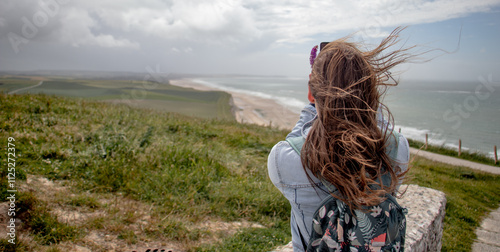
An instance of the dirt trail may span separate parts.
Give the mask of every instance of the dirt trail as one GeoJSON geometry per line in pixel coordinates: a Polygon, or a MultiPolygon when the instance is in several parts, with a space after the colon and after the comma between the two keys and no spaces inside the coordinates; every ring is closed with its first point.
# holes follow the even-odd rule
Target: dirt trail
{"type": "Polygon", "coordinates": [[[478,163],[465,160],[458,158],[447,156],[429,152],[428,151],[420,150],[414,148],[410,148],[411,153],[425,158],[430,160],[444,163],[456,166],[461,166],[470,168],[498,175],[500,175],[500,167],[497,167],[478,163]]]}
{"type": "Polygon", "coordinates": [[[22,91],[34,88],[39,86],[43,84],[43,81],[40,81],[39,83],[33,86],[31,86],[15,90],[12,91],[7,94],[14,94],[20,91],[22,91]]]}

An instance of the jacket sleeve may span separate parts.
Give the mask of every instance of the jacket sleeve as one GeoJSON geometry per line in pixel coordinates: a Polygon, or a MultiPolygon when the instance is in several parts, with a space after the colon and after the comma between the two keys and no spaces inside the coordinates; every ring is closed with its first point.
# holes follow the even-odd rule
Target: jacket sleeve
{"type": "MultiPolygon", "coordinates": [[[[408,168],[409,161],[410,157],[410,153],[409,144],[406,138],[401,134],[399,134],[398,151],[396,159],[396,164],[400,167],[400,171],[401,173],[405,172],[408,168]]],[[[398,184],[398,190],[399,188],[403,181],[403,178],[402,177],[398,184]]]]}
{"type": "Polygon", "coordinates": [[[287,136],[286,138],[295,137],[301,136],[303,127],[306,123],[312,120],[313,120],[316,115],[317,114],[316,109],[312,104],[307,104],[302,110],[298,121],[292,130],[287,136]]]}

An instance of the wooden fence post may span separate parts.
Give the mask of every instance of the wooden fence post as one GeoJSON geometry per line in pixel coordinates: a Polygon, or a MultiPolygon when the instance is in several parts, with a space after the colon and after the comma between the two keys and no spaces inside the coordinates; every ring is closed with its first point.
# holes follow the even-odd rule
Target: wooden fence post
{"type": "Polygon", "coordinates": [[[498,160],[497,151],[497,147],[495,144],[494,148],[494,152],[495,164],[497,164],[498,160]]]}
{"type": "Polygon", "coordinates": [[[461,154],[461,139],[459,139],[458,155],[459,157],[461,154]]]}
{"type": "Polygon", "coordinates": [[[425,149],[427,149],[428,143],[428,135],[426,132],[425,137],[425,149]]]}

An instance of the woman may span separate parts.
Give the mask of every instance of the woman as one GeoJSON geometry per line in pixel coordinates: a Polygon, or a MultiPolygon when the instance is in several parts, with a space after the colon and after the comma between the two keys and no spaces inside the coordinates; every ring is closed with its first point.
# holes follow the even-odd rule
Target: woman
{"type": "Polygon", "coordinates": [[[300,156],[287,141],[278,142],[273,148],[268,159],[268,170],[270,178],[274,184],[291,203],[291,228],[294,251],[305,251],[304,245],[309,241],[312,225],[312,217],[322,200],[330,194],[321,181],[323,179],[336,187],[339,193],[332,196],[341,200],[353,210],[378,204],[385,193],[395,193],[406,171],[409,158],[409,148],[407,140],[400,134],[396,142],[398,150],[396,160],[391,160],[385,149],[389,145],[388,136],[392,131],[391,124],[383,118],[391,118],[390,112],[382,105],[380,88],[389,85],[387,81],[392,79],[389,69],[411,58],[406,52],[411,48],[387,52],[388,48],[397,43],[398,33],[402,30],[398,28],[376,48],[370,51],[362,52],[356,44],[348,42],[346,38],[328,43],[320,52],[313,64],[308,86],[311,103],[302,110],[299,120],[287,138],[302,136],[306,139],[300,156]],[[389,186],[384,186],[377,182],[385,172],[392,178],[389,186]],[[369,186],[375,184],[379,185],[381,190],[371,190],[369,186]],[[386,117],[381,112],[385,110],[386,117]]]}

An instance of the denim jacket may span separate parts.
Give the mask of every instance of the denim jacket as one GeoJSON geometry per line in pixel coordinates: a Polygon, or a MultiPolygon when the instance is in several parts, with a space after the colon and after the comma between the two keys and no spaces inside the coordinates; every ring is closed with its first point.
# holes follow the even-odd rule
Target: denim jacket
{"type": "MultiPolygon", "coordinates": [[[[312,185],[302,166],[300,157],[287,141],[281,141],[272,148],[268,158],[268,173],[270,178],[273,183],[289,201],[291,205],[291,215],[290,220],[293,247],[295,251],[304,251],[301,238],[307,244],[309,240],[312,227],[312,217],[314,213],[323,199],[328,196],[326,187],[308,170],[309,176],[316,187],[312,185]]],[[[310,103],[301,112],[299,120],[287,137],[296,137],[301,135],[306,137],[313,122],[317,116],[316,108],[310,103]]],[[[400,133],[398,148],[398,154],[396,162],[399,162],[402,171],[406,170],[409,159],[409,148],[407,140],[400,133]]],[[[383,125],[388,123],[380,119],[378,123],[383,125]]]]}

